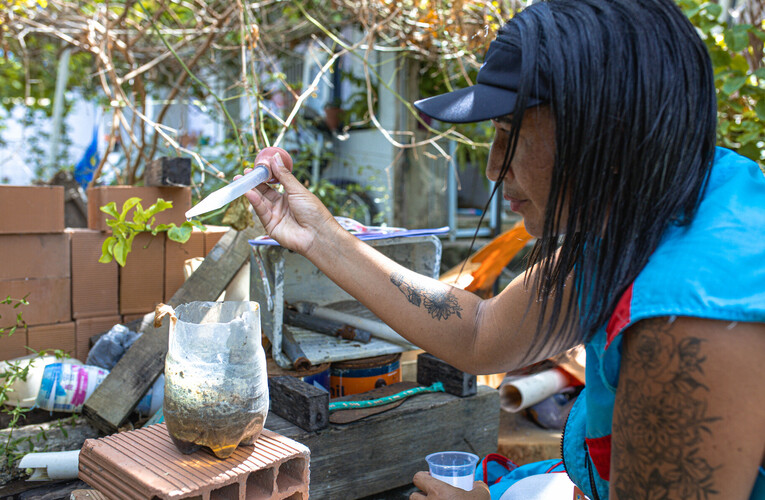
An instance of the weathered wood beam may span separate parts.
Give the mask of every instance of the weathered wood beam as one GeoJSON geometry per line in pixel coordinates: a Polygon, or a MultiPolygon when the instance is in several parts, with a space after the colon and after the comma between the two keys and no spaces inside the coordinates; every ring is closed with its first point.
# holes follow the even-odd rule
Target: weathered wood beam
{"type": "Polygon", "coordinates": [[[417,359],[417,382],[425,387],[435,382],[443,382],[445,392],[462,397],[475,395],[477,390],[477,376],[459,370],[429,353],[421,353],[417,359]]]}
{"type": "Polygon", "coordinates": [[[306,431],[314,431],[326,428],[329,424],[329,393],[303,381],[298,378],[287,376],[269,377],[270,410],[306,431]]]}

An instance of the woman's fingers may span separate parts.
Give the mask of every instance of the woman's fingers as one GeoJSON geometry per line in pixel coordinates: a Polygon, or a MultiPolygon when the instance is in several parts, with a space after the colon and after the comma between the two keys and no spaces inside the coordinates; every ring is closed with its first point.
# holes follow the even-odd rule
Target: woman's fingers
{"type": "Polygon", "coordinates": [[[275,178],[274,171],[279,166],[278,161],[289,171],[291,171],[293,165],[291,157],[286,151],[281,148],[275,147],[267,147],[260,151],[256,157],[254,164],[257,165],[263,165],[269,168],[272,176],[272,179],[275,178]]]}

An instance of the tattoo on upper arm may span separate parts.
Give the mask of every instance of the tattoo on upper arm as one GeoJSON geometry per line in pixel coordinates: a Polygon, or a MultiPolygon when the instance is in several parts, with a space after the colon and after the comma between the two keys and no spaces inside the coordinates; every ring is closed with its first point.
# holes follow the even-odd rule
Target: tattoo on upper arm
{"type": "Polygon", "coordinates": [[[449,291],[445,290],[429,290],[418,288],[411,281],[407,281],[403,275],[399,273],[393,273],[390,278],[391,282],[405,295],[410,303],[418,307],[423,306],[433,318],[440,320],[447,319],[453,314],[460,318],[462,309],[459,304],[456,297],[449,291]]]}
{"type": "Polygon", "coordinates": [[[614,444],[621,450],[612,457],[618,473],[612,486],[620,499],[686,498],[705,499],[718,493],[714,485],[714,472],[720,466],[713,466],[700,452],[700,446],[706,436],[712,434],[708,424],[721,419],[710,415],[704,395],[710,389],[701,382],[706,357],[702,353],[703,339],[686,336],[679,340],[672,331],[671,323],[662,318],[645,321],[638,325],[639,330],[632,332],[630,360],[636,367],[629,376],[619,382],[620,402],[615,409],[614,420],[618,422],[619,430],[614,436],[614,444]]]}

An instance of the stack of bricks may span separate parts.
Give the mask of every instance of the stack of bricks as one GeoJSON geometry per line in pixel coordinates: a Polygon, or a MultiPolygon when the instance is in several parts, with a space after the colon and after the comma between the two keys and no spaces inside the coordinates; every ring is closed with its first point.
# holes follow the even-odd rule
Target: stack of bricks
{"type": "Polygon", "coordinates": [[[206,500],[226,499],[249,500],[281,499],[300,500],[308,498],[310,453],[307,447],[290,439],[265,429],[253,446],[242,445],[227,459],[221,460],[202,450],[186,455],[181,454],[171,441],[165,424],[157,424],[137,430],[114,434],[100,439],[86,440],[79,457],[79,477],[106,498],[125,499],[173,499],[192,498],[206,500]]]}
{"type": "Polygon", "coordinates": [[[19,314],[29,329],[18,328],[13,334],[0,336],[0,360],[29,355],[26,345],[36,350],[49,349],[60,349],[73,354],[75,349],[75,326],[72,321],[70,291],[71,285],[70,252],[69,240],[64,232],[64,187],[37,187],[9,186],[0,189],[0,247],[2,251],[0,262],[0,301],[10,297],[14,301],[9,304],[0,304],[0,325],[7,333],[16,323],[19,314]],[[25,298],[30,304],[34,302],[36,306],[19,305],[19,300],[25,298]]]}
{"type": "Polygon", "coordinates": [[[206,232],[194,231],[189,241],[183,244],[167,240],[163,232],[153,237],[149,232],[136,236],[124,269],[113,262],[106,264],[98,262],[104,241],[110,234],[106,215],[98,208],[114,201],[119,212],[127,198],[140,197],[145,209],[159,198],[173,202],[173,208],[158,213],[154,224],[182,224],[191,205],[191,192],[189,187],[145,187],[113,186],[88,189],[88,228],[64,228],[64,187],[0,186],[0,247],[4,250],[0,263],[0,299],[15,299],[12,304],[0,304],[0,328],[7,330],[15,324],[19,312],[28,328],[18,329],[12,336],[0,335],[0,362],[30,354],[27,346],[36,350],[62,350],[85,363],[91,336],[106,332],[116,324],[127,323],[153,311],[156,303],[168,301],[184,282],[184,260],[207,255],[229,227],[209,227],[206,232]],[[24,296],[30,304],[13,307],[24,296]]]}

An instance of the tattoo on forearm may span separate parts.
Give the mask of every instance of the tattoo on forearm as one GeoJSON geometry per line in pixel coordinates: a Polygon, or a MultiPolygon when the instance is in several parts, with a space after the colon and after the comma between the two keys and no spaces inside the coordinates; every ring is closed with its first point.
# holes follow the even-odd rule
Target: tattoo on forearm
{"type": "Polygon", "coordinates": [[[616,407],[615,417],[620,429],[618,446],[622,451],[613,457],[618,473],[618,479],[613,486],[620,499],[684,498],[705,499],[719,493],[714,486],[714,472],[720,466],[714,466],[698,452],[705,435],[711,435],[709,424],[721,419],[710,415],[703,394],[710,389],[700,381],[706,356],[702,355],[703,339],[686,337],[678,341],[671,331],[671,324],[664,319],[647,320],[634,339],[638,366],[636,375],[618,382],[626,400],[616,407]]]}
{"type": "Polygon", "coordinates": [[[447,319],[453,314],[460,318],[462,309],[459,304],[456,297],[449,291],[445,290],[429,290],[418,288],[411,282],[406,280],[402,274],[397,273],[393,273],[390,278],[391,282],[405,295],[410,303],[418,307],[423,306],[433,318],[440,320],[447,319]]]}

